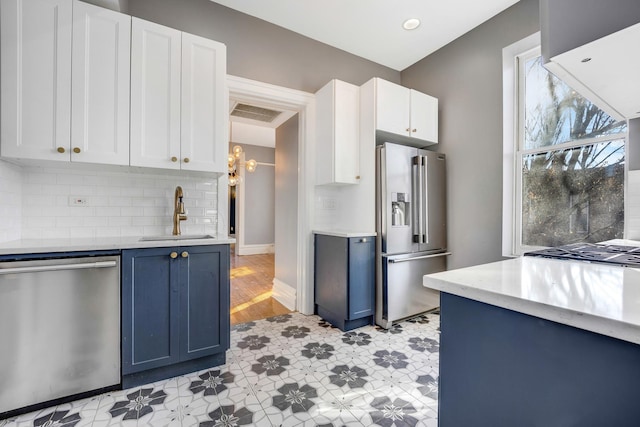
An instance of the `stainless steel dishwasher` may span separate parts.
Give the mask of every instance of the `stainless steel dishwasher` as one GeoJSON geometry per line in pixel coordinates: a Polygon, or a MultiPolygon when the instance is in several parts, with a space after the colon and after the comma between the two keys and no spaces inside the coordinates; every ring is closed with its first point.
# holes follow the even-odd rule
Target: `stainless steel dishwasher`
{"type": "Polygon", "coordinates": [[[120,256],[96,256],[37,260],[0,262],[0,414],[68,396],[105,388],[120,383],[120,256]]]}

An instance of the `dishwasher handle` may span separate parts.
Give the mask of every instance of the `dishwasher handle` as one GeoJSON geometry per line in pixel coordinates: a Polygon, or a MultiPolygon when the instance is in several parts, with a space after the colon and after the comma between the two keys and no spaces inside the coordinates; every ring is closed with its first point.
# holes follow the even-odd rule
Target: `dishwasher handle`
{"type": "Polygon", "coordinates": [[[445,253],[440,253],[428,255],[414,257],[408,258],[401,258],[399,259],[389,258],[389,263],[399,263],[412,261],[416,260],[433,258],[451,255],[453,253],[449,252],[443,252],[445,253]]]}
{"type": "Polygon", "coordinates": [[[101,268],[108,268],[117,266],[117,261],[98,261],[98,262],[67,264],[54,264],[38,266],[18,267],[13,267],[0,269],[0,275],[15,274],[50,271],[73,270],[101,268]]]}

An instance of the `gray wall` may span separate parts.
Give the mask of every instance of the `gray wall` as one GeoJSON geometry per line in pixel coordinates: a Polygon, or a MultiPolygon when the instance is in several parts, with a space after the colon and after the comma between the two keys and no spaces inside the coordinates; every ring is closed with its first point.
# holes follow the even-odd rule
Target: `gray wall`
{"type": "Polygon", "coordinates": [[[292,287],[297,287],[297,202],[298,180],[298,116],[297,114],[276,129],[276,141],[275,158],[276,168],[275,190],[275,278],[292,287]]]}
{"type": "Polygon", "coordinates": [[[522,0],[510,8],[402,72],[401,77],[402,84],[439,98],[440,141],[436,150],[447,154],[448,244],[453,255],[449,259],[448,268],[458,268],[502,259],[501,255],[502,197],[502,49],[507,46],[539,30],[538,0],[522,0]]]}
{"type": "Polygon", "coordinates": [[[236,11],[208,0],[128,0],[128,13],[134,16],[224,43],[227,47],[227,71],[232,75],[314,93],[330,80],[335,78],[359,85],[374,77],[380,77],[397,83],[401,80],[399,72],[313,40],[267,22],[236,11]]]}
{"type": "MultiPolygon", "coordinates": [[[[243,226],[244,241],[245,245],[264,244],[273,244],[275,240],[275,166],[259,165],[253,173],[245,173],[245,182],[240,185],[245,192],[245,222],[243,226]]],[[[246,160],[253,159],[259,162],[275,164],[275,148],[233,143],[232,145],[240,145],[243,149],[246,160]]]]}

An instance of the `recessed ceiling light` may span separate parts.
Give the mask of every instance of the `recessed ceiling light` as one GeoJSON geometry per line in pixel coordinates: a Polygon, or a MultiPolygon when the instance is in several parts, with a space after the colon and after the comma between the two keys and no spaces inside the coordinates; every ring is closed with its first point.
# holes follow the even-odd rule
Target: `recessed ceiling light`
{"type": "Polygon", "coordinates": [[[416,28],[420,25],[420,20],[415,18],[409,18],[411,19],[407,19],[403,24],[403,28],[406,30],[412,30],[416,28]]]}

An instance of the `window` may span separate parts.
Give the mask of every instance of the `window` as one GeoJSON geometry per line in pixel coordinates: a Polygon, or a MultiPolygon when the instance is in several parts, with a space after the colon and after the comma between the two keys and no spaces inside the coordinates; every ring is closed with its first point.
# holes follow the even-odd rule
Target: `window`
{"type": "Polygon", "coordinates": [[[513,131],[510,137],[505,133],[505,158],[509,157],[510,177],[513,181],[512,186],[505,185],[505,199],[511,197],[510,208],[503,211],[510,216],[510,230],[502,230],[510,233],[511,239],[503,239],[504,255],[512,255],[536,248],[558,246],[580,241],[596,242],[623,237],[624,221],[624,194],[626,121],[618,121],[581,96],[543,67],[539,46],[515,55],[513,85],[513,131]]]}

